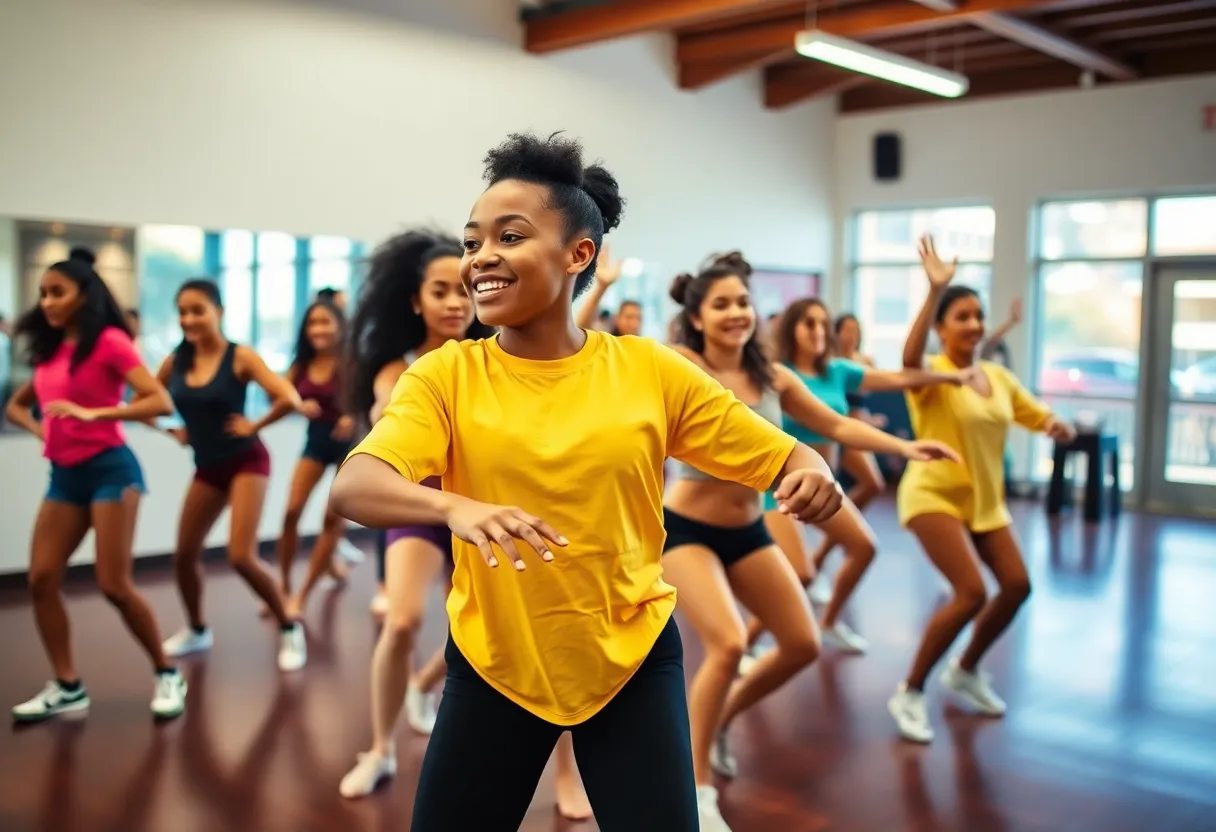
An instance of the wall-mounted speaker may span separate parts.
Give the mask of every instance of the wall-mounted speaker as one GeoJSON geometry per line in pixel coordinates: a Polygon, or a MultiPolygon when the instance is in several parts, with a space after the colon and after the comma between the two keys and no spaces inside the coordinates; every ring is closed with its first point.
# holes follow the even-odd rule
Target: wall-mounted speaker
{"type": "Polygon", "coordinates": [[[894,181],[899,179],[901,175],[901,139],[899,133],[878,133],[874,137],[873,155],[874,177],[879,181],[894,181]]]}

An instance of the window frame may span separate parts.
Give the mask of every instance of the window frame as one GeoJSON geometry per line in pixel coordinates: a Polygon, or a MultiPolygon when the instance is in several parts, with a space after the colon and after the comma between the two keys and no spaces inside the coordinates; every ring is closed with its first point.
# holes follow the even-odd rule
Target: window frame
{"type": "MultiPolygon", "coordinates": [[[[993,231],[993,251],[987,260],[971,259],[960,259],[958,265],[960,269],[971,267],[987,268],[989,277],[986,291],[990,294],[992,290],[993,267],[995,262],[997,233],[995,204],[978,200],[961,200],[947,202],[857,207],[850,212],[845,231],[844,250],[848,253],[845,260],[846,282],[841,298],[845,306],[855,315],[860,307],[860,288],[859,271],[866,268],[919,269],[921,265],[919,260],[865,260],[860,255],[859,225],[862,215],[901,213],[907,215],[924,211],[930,212],[950,210],[986,209],[992,212],[994,220],[993,231]]],[[[914,320],[917,310],[913,309],[908,324],[909,328],[914,320]]]]}
{"type": "MultiPolygon", "coordinates": [[[[1142,301],[1137,358],[1143,369],[1146,346],[1149,342],[1151,319],[1146,300],[1152,292],[1154,276],[1161,266],[1209,263],[1216,257],[1216,253],[1175,255],[1157,253],[1155,243],[1158,202],[1183,197],[1216,197],[1216,187],[1208,186],[1179,190],[1142,190],[1099,193],[1079,193],[1039,197],[1033,204],[1028,239],[1030,276],[1029,291],[1034,299],[1029,330],[1031,337],[1031,377],[1023,377],[1027,387],[1038,397],[1043,396],[1039,383],[1044,364],[1044,312],[1046,297],[1045,267],[1073,263],[1096,264],[1140,264],[1142,301]],[[1052,259],[1044,258],[1042,250],[1043,210],[1046,205],[1088,202],[1112,202],[1143,199],[1145,206],[1145,247],[1143,255],[1134,257],[1100,256],[1088,257],[1074,256],[1052,259]]],[[[1150,373],[1140,372],[1136,383],[1136,396],[1132,399],[1134,426],[1132,438],[1134,453],[1131,465],[1133,475],[1124,495],[1137,503],[1144,503],[1147,457],[1151,440],[1146,404],[1151,391],[1150,373]]],[[[1035,475],[1037,457],[1035,440],[1026,447],[1026,471],[1032,484],[1042,485],[1035,475]]],[[[1059,398],[1090,400],[1098,403],[1113,400],[1110,396],[1064,396],[1049,394],[1059,398]]]]}

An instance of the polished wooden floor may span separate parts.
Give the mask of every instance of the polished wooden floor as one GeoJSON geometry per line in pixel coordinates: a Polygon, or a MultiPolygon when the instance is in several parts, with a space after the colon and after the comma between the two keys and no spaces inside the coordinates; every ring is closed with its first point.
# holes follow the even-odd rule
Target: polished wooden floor
{"type": "MultiPolygon", "coordinates": [[[[723,813],[737,832],[960,830],[967,832],[1180,832],[1216,829],[1216,524],[1127,514],[1112,525],[1087,528],[1069,517],[1050,525],[1038,506],[1019,506],[1015,512],[1036,587],[1031,601],[987,665],[1010,708],[1001,722],[968,716],[945,704],[934,685],[931,699],[938,740],[928,749],[899,742],[884,706],[943,587],[885,502],[871,512],[883,548],[854,605],[851,622],[872,641],[872,654],[861,658],[827,657],[742,720],[733,734],[743,776],[723,788],[723,813]]],[[[213,655],[189,664],[189,711],[179,722],[156,727],[148,715],[151,682],[142,657],[90,581],[70,588],[75,645],[94,704],[87,719],[15,729],[0,742],[0,829],[48,832],[303,832],[307,830],[406,830],[425,740],[402,733],[401,772],[396,782],[373,797],[353,804],[338,797],[337,783],[367,741],[367,667],[376,631],[366,611],[374,578],[368,563],[347,590],[317,597],[309,616],[310,666],[288,679],[275,671],[273,629],[258,619],[254,599],[227,569],[215,565],[209,575],[207,605],[217,641],[213,655]]],[[[0,593],[0,702],[6,706],[34,694],[48,674],[25,596],[14,589],[0,593]]],[[[156,572],[139,576],[168,631],[182,622],[169,574],[156,572]]],[[[553,815],[551,778],[545,775],[524,830],[595,829],[594,824],[567,824],[553,815]]],[[[438,595],[423,640],[428,650],[444,636],[438,595]]]]}

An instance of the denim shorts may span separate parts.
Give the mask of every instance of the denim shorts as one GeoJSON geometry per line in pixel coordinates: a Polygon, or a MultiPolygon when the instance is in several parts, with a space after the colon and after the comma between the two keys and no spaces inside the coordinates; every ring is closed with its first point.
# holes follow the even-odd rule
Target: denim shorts
{"type": "Polygon", "coordinates": [[[133,488],[141,495],[147,491],[141,467],[133,452],[126,444],[103,451],[80,463],[73,465],[60,465],[52,463],[49,485],[45,499],[85,507],[97,502],[120,502],[128,489],[133,488]]]}

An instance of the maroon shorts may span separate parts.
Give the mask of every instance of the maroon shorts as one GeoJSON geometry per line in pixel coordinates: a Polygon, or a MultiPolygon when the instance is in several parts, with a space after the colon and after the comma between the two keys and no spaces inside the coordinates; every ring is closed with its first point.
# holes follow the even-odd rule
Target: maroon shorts
{"type": "Polygon", "coordinates": [[[236,477],[247,474],[268,477],[271,469],[269,452],[259,438],[246,449],[231,457],[196,469],[194,479],[223,492],[227,493],[236,477]]]}

